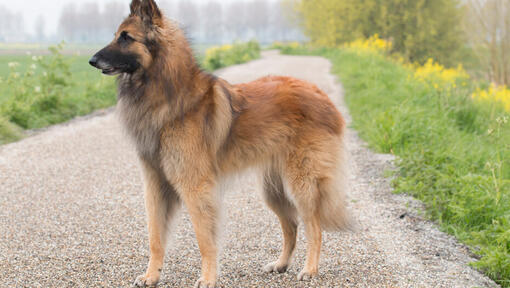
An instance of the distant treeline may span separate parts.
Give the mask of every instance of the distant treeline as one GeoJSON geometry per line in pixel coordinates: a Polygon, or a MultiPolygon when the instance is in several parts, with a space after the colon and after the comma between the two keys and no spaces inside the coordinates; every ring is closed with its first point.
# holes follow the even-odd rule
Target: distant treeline
{"type": "MultiPolygon", "coordinates": [[[[192,1],[167,1],[158,1],[158,4],[168,17],[178,21],[195,43],[229,43],[236,40],[244,41],[256,38],[263,43],[269,43],[277,40],[282,41],[299,40],[303,39],[301,32],[290,24],[288,20],[282,16],[282,9],[280,1],[257,0],[227,3],[213,0],[204,4],[200,4],[192,1]]],[[[91,2],[80,5],[72,3],[64,6],[59,20],[58,32],[62,39],[70,42],[93,43],[98,43],[111,40],[116,28],[129,13],[128,4],[114,1],[106,3],[102,7],[96,2],[91,2]]]]}
{"type": "Polygon", "coordinates": [[[0,5],[0,42],[9,41],[18,41],[22,39],[22,36],[24,33],[25,24],[24,26],[23,16],[19,13],[14,13],[10,11],[4,5],[0,5]]]}

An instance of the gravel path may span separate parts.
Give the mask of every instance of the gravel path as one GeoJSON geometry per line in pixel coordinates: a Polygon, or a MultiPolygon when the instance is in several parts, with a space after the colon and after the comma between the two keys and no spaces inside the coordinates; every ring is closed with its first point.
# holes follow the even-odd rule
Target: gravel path
{"type": "MultiPolygon", "coordinates": [[[[148,260],[148,246],[140,172],[133,149],[126,140],[113,113],[56,126],[19,142],[0,147],[0,287],[129,287],[137,275],[143,273],[148,260]]],[[[420,204],[407,196],[392,195],[388,179],[383,177],[384,171],[391,168],[392,156],[371,153],[353,131],[349,129],[347,136],[352,168],[350,202],[352,212],[359,223],[356,232],[325,233],[319,277],[306,283],[296,281],[296,276],[304,263],[305,240],[301,229],[293,264],[286,274],[267,274],[261,269],[263,265],[276,259],[280,249],[281,233],[277,219],[263,204],[259,196],[260,187],[249,172],[233,181],[225,198],[226,205],[223,253],[221,259],[222,271],[219,286],[225,287],[496,287],[494,283],[466,265],[473,260],[466,248],[419,216],[420,204]]],[[[269,74],[291,75],[314,82],[327,92],[350,119],[342,103],[342,90],[329,73],[330,63],[321,57],[278,56],[276,52],[264,52],[263,59],[218,71],[219,75],[234,83],[247,81],[269,74]]],[[[199,276],[199,252],[189,219],[185,211],[174,230],[168,250],[160,287],[190,287],[199,276]]]]}

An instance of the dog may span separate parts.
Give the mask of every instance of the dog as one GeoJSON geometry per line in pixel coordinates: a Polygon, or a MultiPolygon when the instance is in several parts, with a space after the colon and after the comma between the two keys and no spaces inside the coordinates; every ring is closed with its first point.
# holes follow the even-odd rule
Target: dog
{"type": "Polygon", "coordinates": [[[215,287],[217,281],[218,235],[218,216],[222,208],[217,184],[227,176],[249,167],[255,167],[261,172],[264,200],[280,221],[284,239],[283,250],[278,259],[264,267],[265,271],[282,273],[286,271],[295,247],[299,216],[304,224],[307,243],[306,262],[297,280],[307,280],[317,275],[323,230],[341,230],[349,225],[345,196],[345,149],[343,143],[345,121],[326,94],[311,83],[288,77],[270,76],[245,84],[233,85],[200,69],[184,34],[178,25],[164,17],[154,0],[131,0],[130,14],[119,27],[113,41],[90,59],[90,64],[108,75],[117,75],[118,89],[117,113],[135,147],[143,172],[150,252],[150,258],[146,272],[134,280],[137,287],[157,285],[162,269],[169,223],[183,204],[187,207],[196,235],[201,255],[201,276],[194,287],[215,287]]]}

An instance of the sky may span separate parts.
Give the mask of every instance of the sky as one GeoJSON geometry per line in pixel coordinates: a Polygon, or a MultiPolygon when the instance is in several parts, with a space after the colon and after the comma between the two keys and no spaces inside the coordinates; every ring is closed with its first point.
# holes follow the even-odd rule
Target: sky
{"type": "MultiPolygon", "coordinates": [[[[12,12],[21,12],[25,22],[25,30],[29,33],[33,33],[36,19],[41,15],[45,18],[45,29],[46,35],[51,35],[56,32],[58,20],[59,19],[61,10],[64,5],[68,3],[76,3],[78,6],[83,3],[90,2],[96,2],[100,3],[100,7],[112,0],[0,0],[0,5],[8,8],[12,12]]],[[[207,3],[209,0],[193,0],[193,2],[200,3],[207,3]]],[[[246,0],[220,0],[220,2],[227,2],[244,1],[246,0]]],[[[132,0],[117,0],[120,2],[125,2],[127,7],[132,0]]],[[[189,0],[179,0],[181,1],[191,1],[189,0]]],[[[178,0],[172,0],[177,2],[178,0]]]]}

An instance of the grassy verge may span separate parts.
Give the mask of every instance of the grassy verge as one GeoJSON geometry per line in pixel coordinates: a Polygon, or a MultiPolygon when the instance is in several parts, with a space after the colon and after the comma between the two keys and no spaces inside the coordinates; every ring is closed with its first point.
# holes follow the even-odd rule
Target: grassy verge
{"type": "Polygon", "coordinates": [[[226,45],[215,47],[210,48],[206,50],[205,56],[203,60],[203,67],[208,70],[211,71],[232,65],[244,63],[252,60],[260,58],[260,47],[258,42],[254,41],[243,43],[235,43],[231,45],[226,45]]]}
{"type": "Polygon", "coordinates": [[[63,47],[58,46],[50,48],[51,54],[42,56],[20,55],[0,55],[0,144],[14,141],[23,137],[23,130],[40,128],[66,121],[74,117],[87,114],[95,110],[111,106],[115,103],[115,81],[100,74],[87,64],[89,56],[64,56],[61,52],[63,47]]]}
{"type": "MultiPolygon", "coordinates": [[[[24,136],[23,130],[40,128],[66,121],[76,116],[88,114],[95,110],[112,106],[116,103],[116,87],[114,78],[101,75],[98,71],[88,64],[89,55],[79,56],[71,56],[63,55],[61,46],[50,48],[51,54],[42,56],[23,55],[19,53],[15,55],[0,55],[0,144],[16,141],[24,136]]],[[[211,71],[222,67],[245,62],[260,57],[260,48],[257,42],[250,42],[209,48],[203,61],[203,67],[211,71]]],[[[200,55],[206,47],[195,47],[200,55]]]]}
{"type": "Polygon", "coordinates": [[[413,70],[398,62],[376,53],[360,53],[354,49],[316,50],[312,51],[299,47],[285,52],[296,54],[317,54],[329,58],[333,64],[333,72],[338,75],[345,87],[346,100],[353,117],[353,124],[365,141],[378,152],[391,153],[398,156],[398,172],[393,184],[397,193],[408,193],[423,201],[431,218],[437,221],[442,228],[470,246],[473,252],[480,256],[480,260],[472,264],[482,270],[504,287],[510,287],[510,132],[509,115],[500,103],[480,102],[470,97],[475,89],[470,83],[445,87],[435,87],[418,80],[413,70]]]}

